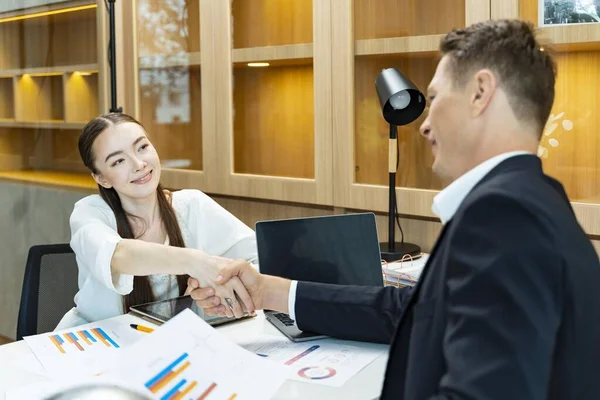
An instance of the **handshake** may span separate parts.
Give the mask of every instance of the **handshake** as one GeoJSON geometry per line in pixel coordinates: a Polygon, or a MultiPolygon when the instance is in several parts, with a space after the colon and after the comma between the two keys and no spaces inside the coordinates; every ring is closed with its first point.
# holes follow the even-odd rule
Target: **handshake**
{"type": "Polygon", "coordinates": [[[219,265],[220,269],[213,285],[200,283],[201,281],[193,277],[189,278],[186,292],[207,315],[241,318],[244,312],[252,313],[256,310],[266,308],[288,313],[288,298],[291,281],[282,278],[261,274],[245,260],[232,260],[220,259],[219,265]]]}

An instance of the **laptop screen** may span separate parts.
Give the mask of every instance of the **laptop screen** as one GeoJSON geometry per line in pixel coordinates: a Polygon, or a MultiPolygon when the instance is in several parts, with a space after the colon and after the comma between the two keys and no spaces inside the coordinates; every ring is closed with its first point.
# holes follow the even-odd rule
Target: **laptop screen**
{"type": "Polygon", "coordinates": [[[295,280],[350,285],[373,286],[383,286],[381,262],[375,217],[373,213],[360,213],[329,216],[257,222],[256,232],[260,273],[273,275],[295,280]]]}

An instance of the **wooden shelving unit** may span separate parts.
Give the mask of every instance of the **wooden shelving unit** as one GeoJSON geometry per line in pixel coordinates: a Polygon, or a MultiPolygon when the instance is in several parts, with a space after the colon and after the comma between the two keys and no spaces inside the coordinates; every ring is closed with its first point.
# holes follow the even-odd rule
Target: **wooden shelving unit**
{"type": "Polygon", "coordinates": [[[75,141],[58,139],[77,135],[86,123],[105,109],[104,59],[106,52],[106,41],[102,34],[105,21],[103,0],[73,0],[51,5],[31,8],[0,14],[0,126],[0,169],[6,176],[26,171],[27,182],[40,182],[52,175],[52,170],[70,168],[82,170],[75,141]],[[40,173],[39,178],[35,178],[35,173],[40,173]],[[98,13],[98,5],[102,7],[98,13]]]}
{"type": "MultiPolygon", "coordinates": [[[[196,187],[218,194],[382,212],[387,212],[387,129],[376,96],[374,81],[381,68],[398,67],[425,92],[437,66],[439,42],[448,31],[492,18],[519,18],[537,20],[537,0],[291,0],[283,2],[277,0],[187,1],[188,11],[170,9],[158,0],[136,0],[136,10],[164,11],[159,24],[149,25],[138,11],[134,56],[137,78],[137,113],[159,144],[159,153],[172,158],[183,154],[188,159],[202,160],[202,166],[193,165],[184,170],[165,170],[165,178],[170,187],[196,187]],[[143,97],[140,87],[147,71],[154,72],[180,70],[197,75],[200,86],[187,102],[199,118],[188,124],[158,123],[155,112],[158,100],[143,97]],[[183,21],[184,30],[167,29],[168,20],[183,21]],[[270,63],[266,68],[250,68],[247,63],[270,63]]],[[[554,117],[561,115],[556,131],[543,139],[550,156],[544,159],[546,170],[562,179],[573,200],[593,201],[600,197],[595,183],[600,181],[595,133],[599,127],[596,110],[600,101],[594,88],[600,85],[600,24],[542,27],[539,33],[558,50],[559,77],[554,117]],[[570,126],[577,135],[562,132],[570,126]]],[[[397,195],[401,214],[434,220],[430,202],[444,185],[431,172],[432,153],[417,131],[424,117],[399,130],[400,166],[398,170],[397,195]]],[[[589,234],[600,234],[600,205],[573,203],[589,234]]]]}
{"type": "Polygon", "coordinates": [[[220,155],[218,192],[231,195],[332,205],[333,196],[331,184],[332,175],[331,150],[331,114],[329,110],[331,93],[331,32],[332,2],[311,0],[279,2],[271,0],[252,1],[234,0],[230,6],[214,6],[213,10],[219,13],[218,32],[226,39],[223,44],[233,43],[230,54],[220,53],[219,62],[234,64],[232,77],[223,77],[222,84],[232,87],[232,99],[223,98],[217,107],[225,107],[230,100],[233,105],[231,111],[218,114],[223,121],[229,120],[217,137],[220,155]],[[269,63],[266,67],[252,67],[251,63],[269,63]]]}

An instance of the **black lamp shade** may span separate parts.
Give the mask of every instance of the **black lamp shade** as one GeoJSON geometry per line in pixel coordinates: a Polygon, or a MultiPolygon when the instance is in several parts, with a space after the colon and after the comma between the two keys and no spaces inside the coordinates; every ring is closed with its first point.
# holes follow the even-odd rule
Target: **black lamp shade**
{"type": "Polygon", "coordinates": [[[375,84],[384,119],[389,123],[398,126],[406,125],[416,120],[424,111],[426,104],[424,96],[411,81],[394,68],[389,68],[384,70],[377,76],[375,84]]]}

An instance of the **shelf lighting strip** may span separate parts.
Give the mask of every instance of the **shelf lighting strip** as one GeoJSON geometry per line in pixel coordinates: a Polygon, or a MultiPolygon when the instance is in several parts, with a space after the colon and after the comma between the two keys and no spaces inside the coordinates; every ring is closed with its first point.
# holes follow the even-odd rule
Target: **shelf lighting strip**
{"type": "Polygon", "coordinates": [[[34,13],[30,14],[11,17],[1,18],[0,23],[23,20],[33,18],[53,15],[90,9],[97,8],[97,4],[90,4],[92,5],[79,6],[42,12],[34,13]]]}

